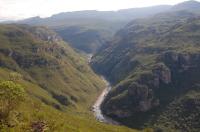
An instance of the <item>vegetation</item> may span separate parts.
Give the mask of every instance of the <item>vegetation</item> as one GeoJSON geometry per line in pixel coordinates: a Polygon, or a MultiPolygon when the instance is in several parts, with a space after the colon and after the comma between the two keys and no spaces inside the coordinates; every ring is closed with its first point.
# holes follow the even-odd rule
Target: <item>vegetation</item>
{"type": "Polygon", "coordinates": [[[113,30],[109,29],[110,30],[102,29],[95,29],[88,27],[70,26],[72,27],[68,27],[60,29],[55,29],[55,30],[65,41],[69,42],[70,45],[77,50],[91,54],[91,53],[95,53],[101,46],[106,44],[106,43],[112,36],[114,32],[113,30]]]}
{"type": "Polygon", "coordinates": [[[7,123],[8,118],[11,112],[16,109],[23,100],[24,98],[24,90],[21,85],[17,84],[13,83],[15,82],[9,81],[4,81],[6,82],[1,82],[0,85],[0,117],[1,121],[0,119],[1,126],[7,123]]]}
{"type": "Polygon", "coordinates": [[[0,131],[13,131],[17,132],[30,131],[36,132],[45,131],[49,132],[56,131],[61,132],[70,131],[68,132],[85,131],[91,132],[98,131],[107,131],[111,132],[124,131],[136,131],[125,127],[108,125],[99,122],[94,119],[93,114],[90,109],[97,97],[103,89],[105,84],[96,74],[94,74],[88,65],[86,59],[75,52],[55,33],[44,27],[32,27],[25,25],[15,25],[0,25],[0,81],[1,121],[0,131]]]}
{"type": "Polygon", "coordinates": [[[181,3],[174,6],[166,5],[155,6],[151,7],[137,8],[126,9],[117,11],[98,11],[92,10],[88,11],[84,11],[66,12],[53,15],[52,17],[46,18],[35,17],[18,22],[20,23],[27,24],[36,26],[47,26],[52,29],[56,31],[65,41],[69,42],[70,46],[78,50],[88,53],[95,53],[103,46],[107,45],[113,35],[131,21],[136,19],[150,17],[157,14],[165,12],[170,12],[186,10],[194,13],[199,14],[200,11],[199,6],[199,2],[193,1],[187,1],[182,3],[181,3]]]}
{"type": "Polygon", "coordinates": [[[169,105],[163,113],[161,113],[156,124],[153,126],[156,128],[168,129],[169,130],[170,128],[174,130],[172,131],[178,131],[177,128],[186,130],[184,131],[190,131],[197,132],[199,131],[198,127],[200,122],[199,121],[200,111],[199,108],[199,89],[200,88],[196,87],[196,90],[192,90],[179,98],[170,103],[169,105]]]}
{"type": "Polygon", "coordinates": [[[9,78],[12,80],[16,80],[21,78],[23,80],[27,80],[37,86],[38,91],[43,91],[44,95],[37,95],[41,92],[34,91],[33,93],[30,89],[30,94],[41,99],[45,103],[61,109],[66,106],[70,105],[79,109],[80,104],[88,110],[90,105],[94,101],[90,98],[95,98],[100,92],[104,85],[101,81],[99,77],[94,74],[87,64],[87,61],[82,57],[81,57],[75,52],[64,42],[56,34],[45,28],[39,27],[30,27],[22,25],[18,26],[14,25],[2,25],[0,29],[1,45],[1,54],[0,62],[2,67],[10,70],[9,78]],[[87,98],[86,92],[93,93],[93,97],[87,98]]]}
{"type": "Polygon", "coordinates": [[[109,94],[102,107],[105,114],[113,118],[130,127],[136,128],[153,127],[159,131],[199,131],[197,125],[200,121],[199,119],[193,120],[198,110],[198,105],[186,97],[187,93],[190,93],[190,96],[198,100],[197,96],[189,92],[198,88],[200,81],[198,77],[200,75],[199,70],[199,66],[200,54],[199,56],[200,20],[197,13],[185,10],[183,11],[176,11],[158,14],[152,17],[135,20],[126,25],[124,28],[117,32],[110,45],[99,51],[93,58],[91,64],[94,69],[99,73],[104,75],[112,82],[114,89],[109,94]],[[193,110],[189,111],[190,106],[193,110]]]}
{"type": "Polygon", "coordinates": [[[161,6],[135,10],[137,9],[124,10],[117,12],[106,12],[90,11],[58,14],[46,19],[37,18],[21,21],[21,23],[25,23],[33,25],[44,25],[54,29],[57,33],[54,32],[45,27],[32,27],[25,25],[20,25],[10,24],[0,25],[0,131],[6,132],[11,131],[19,132],[23,131],[44,132],[50,132],[54,131],[63,132],[67,131],[72,132],[94,132],[98,131],[109,132],[133,132],[138,131],[125,127],[137,128],[141,129],[145,132],[191,131],[198,132],[200,123],[199,103],[200,65],[200,50],[199,46],[200,38],[200,20],[199,13],[200,7],[198,2],[191,1],[172,6],[161,6]],[[74,48],[90,53],[97,52],[93,58],[91,64],[95,71],[105,76],[111,82],[114,87],[108,95],[102,105],[103,113],[127,126],[117,126],[101,123],[95,120],[93,114],[90,110],[94,102],[105,86],[104,82],[93,72],[88,64],[88,60],[72,49],[62,38],[66,41],[69,41],[74,48]],[[111,40],[110,38],[114,33],[117,30],[129,20],[135,19],[124,27],[111,40]],[[168,11],[146,18],[141,18],[143,17],[168,10],[168,11]],[[90,14],[84,18],[81,16],[85,14],[90,14]],[[107,43],[108,38],[111,42],[107,43]],[[58,36],[59,33],[62,37],[58,36]]]}
{"type": "Polygon", "coordinates": [[[137,9],[137,8],[121,10],[117,11],[97,11],[93,10],[89,11],[83,11],[67,12],[56,14],[51,17],[47,18],[43,18],[37,17],[32,18],[17,22],[20,23],[27,24],[37,26],[47,26],[52,29],[56,31],[65,41],[69,42],[70,46],[71,46],[77,50],[88,53],[94,53],[101,48],[101,46],[105,45],[107,41],[109,41],[116,31],[123,27],[126,24],[133,19],[140,18],[148,16],[164,11],[168,10],[171,6],[163,5],[164,6],[160,6],[141,8],[137,9]]]}

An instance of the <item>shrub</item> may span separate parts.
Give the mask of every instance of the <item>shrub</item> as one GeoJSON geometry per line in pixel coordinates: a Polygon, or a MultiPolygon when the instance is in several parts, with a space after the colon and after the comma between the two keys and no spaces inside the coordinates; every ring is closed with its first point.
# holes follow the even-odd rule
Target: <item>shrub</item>
{"type": "Polygon", "coordinates": [[[19,105],[21,101],[23,101],[25,93],[23,88],[22,86],[11,81],[5,81],[0,83],[0,118],[1,122],[5,121],[9,116],[10,112],[17,108],[19,105]]]}

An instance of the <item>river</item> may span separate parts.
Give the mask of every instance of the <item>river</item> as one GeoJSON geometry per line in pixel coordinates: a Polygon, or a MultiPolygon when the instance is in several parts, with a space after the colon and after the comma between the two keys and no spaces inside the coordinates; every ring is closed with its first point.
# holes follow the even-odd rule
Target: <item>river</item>
{"type": "MultiPolygon", "coordinates": [[[[102,76],[101,77],[104,82],[105,82],[106,86],[104,90],[103,90],[101,94],[97,99],[93,106],[92,105],[92,110],[94,113],[95,118],[99,121],[102,122],[109,124],[118,125],[119,125],[121,124],[108,117],[102,113],[101,106],[104,100],[112,88],[109,82],[102,76]]],[[[88,57],[88,63],[90,63],[91,62],[92,54],[89,54],[88,57]]]]}
{"type": "Polygon", "coordinates": [[[110,91],[111,90],[111,86],[109,82],[102,76],[103,77],[101,77],[104,82],[106,83],[106,87],[101,94],[97,99],[95,103],[92,108],[95,116],[98,121],[106,123],[115,125],[119,125],[120,124],[116,121],[115,121],[112,119],[106,116],[102,113],[101,106],[104,100],[110,91]]]}

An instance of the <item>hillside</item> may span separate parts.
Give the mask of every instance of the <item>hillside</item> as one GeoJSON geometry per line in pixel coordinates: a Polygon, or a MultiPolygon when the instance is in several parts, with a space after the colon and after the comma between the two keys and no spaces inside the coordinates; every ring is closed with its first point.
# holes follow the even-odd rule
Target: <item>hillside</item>
{"type": "Polygon", "coordinates": [[[65,12],[53,15],[53,16],[46,18],[35,17],[27,19],[18,22],[16,23],[20,23],[38,26],[47,26],[56,31],[65,41],[69,42],[70,46],[77,50],[93,54],[97,52],[101,47],[106,45],[108,41],[112,38],[114,34],[132,20],[142,18],[150,17],[157,14],[166,12],[183,11],[183,10],[188,11],[199,14],[200,10],[200,2],[191,0],[177,4],[172,6],[168,5],[162,5],[149,7],[137,8],[124,9],[116,11],[103,11],[87,10],[83,11],[65,12]]]}
{"type": "Polygon", "coordinates": [[[73,26],[71,27],[69,27],[61,29],[55,29],[56,32],[67,42],[69,42],[74,49],[79,50],[83,52],[83,51],[89,54],[94,53],[103,45],[105,45],[107,41],[111,38],[113,34],[111,31],[107,31],[103,29],[100,31],[95,29],[83,27],[73,26]]]}
{"type": "Polygon", "coordinates": [[[5,132],[74,132],[188,132],[200,132],[200,60],[200,2],[191,0],[173,6],[165,5],[141,8],[135,8],[116,11],[100,11],[90,10],[59,13],[47,18],[35,17],[19,21],[13,23],[9,21],[4,24],[0,24],[0,131],[5,132]]]}
{"type": "Polygon", "coordinates": [[[37,26],[47,26],[52,29],[56,31],[65,41],[70,42],[69,44],[74,48],[87,53],[94,53],[112,37],[117,30],[118,30],[126,24],[133,19],[137,18],[141,18],[149,16],[168,10],[171,6],[165,5],[160,5],[162,6],[157,6],[141,8],[137,8],[127,9],[116,11],[98,11],[92,10],[69,12],[67,12],[56,14],[48,18],[44,18],[36,17],[31,18],[17,22],[17,23],[21,23],[26,24],[37,26]]]}
{"type": "Polygon", "coordinates": [[[159,131],[180,131],[195,132],[199,131],[199,127],[200,120],[198,119],[199,115],[199,85],[200,81],[198,77],[200,75],[199,71],[200,51],[199,45],[200,31],[200,19],[198,15],[187,11],[177,11],[158,14],[150,18],[138,19],[131,22],[118,32],[112,40],[109,45],[101,49],[92,59],[91,66],[99,73],[107,77],[107,79],[111,81],[114,87],[107,97],[102,107],[104,114],[113,118],[130,127],[138,128],[149,127],[153,127],[159,131]]]}
{"type": "Polygon", "coordinates": [[[2,120],[0,120],[0,129],[3,131],[37,131],[42,130],[51,131],[90,131],[92,132],[97,130],[110,131],[115,131],[119,130],[124,131],[135,131],[124,127],[115,127],[97,122],[93,117],[89,110],[98,96],[105,86],[103,81],[96,75],[93,72],[88,65],[86,59],[75,52],[54,32],[44,27],[30,27],[26,25],[0,25],[0,82],[10,80],[22,85],[26,92],[26,97],[22,104],[10,114],[9,120],[5,121],[8,123],[2,125],[2,120]]]}
{"type": "Polygon", "coordinates": [[[45,28],[41,27],[30,27],[22,25],[20,26],[7,25],[3,25],[1,28],[1,67],[6,68],[13,71],[18,72],[23,75],[25,79],[29,80],[30,82],[35,83],[48,93],[46,97],[42,97],[38,95],[33,95],[42,99],[48,103],[56,106],[60,108],[63,106],[73,105],[75,108],[77,103],[84,103],[90,100],[82,100],[88,95],[84,92],[94,93],[98,93],[98,91],[102,89],[103,84],[100,80],[92,71],[87,64],[87,62],[70,48],[59,36],[53,32],[45,28]],[[47,98],[48,96],[55,100],[55,102],[49,102],[47,98]]]}

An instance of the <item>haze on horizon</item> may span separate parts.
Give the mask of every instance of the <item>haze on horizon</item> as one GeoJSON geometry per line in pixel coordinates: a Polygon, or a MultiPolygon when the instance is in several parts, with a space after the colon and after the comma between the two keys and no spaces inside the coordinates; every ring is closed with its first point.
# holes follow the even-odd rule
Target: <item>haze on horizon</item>
{"type": "Polygon", "coordinates": [[[74,11],[87,10],[91,10],[108,11],[113,10],[113,11],[122,9],[133,8],[145,7],[149,6],[162,5],[173,5],[184,1],[186,0],[152,0],[154,1],[146,0],[95,0],[66,0],[0,0],[0,20],[14,20],[27,18],[37,16],[44,17],[48,17],[54,14],[62,12],[74,11]]]}

